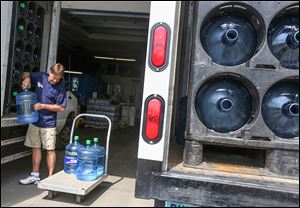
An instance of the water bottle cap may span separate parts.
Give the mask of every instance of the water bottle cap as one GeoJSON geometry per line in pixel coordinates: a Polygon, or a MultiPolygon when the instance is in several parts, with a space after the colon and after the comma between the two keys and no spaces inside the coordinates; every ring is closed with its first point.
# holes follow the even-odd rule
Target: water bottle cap
{"type": "Polygon", "coordinates": [[[90,145],[91,144],[91,140],[86,140],[86,145],[90,145]]]}
{"type": "Polygon", "coordinates": [[[17,96],[18,93],[15,91],[13,93],[14,98],[16,96],[17,96]]]}
{"type": "Polygon", "coordinates": [[[19,32],[20,31],[24,31],[25,29],[24,25],[18,25],[19,32]]]}
{"type": "Polygon", "coordinates": [[[21,7],[19,8],[25,9],[26,7],[26,3],[22,2],[22,4],[21,2],[19,6],[21,7]]]}
{"type": "Polygon", "coordinates": [[[98,138],[94,138],[93,142],[94,140],[94,142],[98,142],[98,138]]]}
{"type": "Polygon", "coordinates": [[[75,136],[74,139],[75,141],[79,140],[79,136],[75,136]]]}

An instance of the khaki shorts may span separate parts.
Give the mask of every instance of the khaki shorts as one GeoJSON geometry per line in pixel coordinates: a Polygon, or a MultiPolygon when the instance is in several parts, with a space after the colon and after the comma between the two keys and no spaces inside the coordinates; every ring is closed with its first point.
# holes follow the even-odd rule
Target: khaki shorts
{"type": "Polygon", "coordinates": [[[47,150],[51,150],[55,149],[56,137],[56,128],[40,128],[30,124],[28,128],[24,145],[33,148],[41,148],[41,144],[43,148],[47,150]]]}

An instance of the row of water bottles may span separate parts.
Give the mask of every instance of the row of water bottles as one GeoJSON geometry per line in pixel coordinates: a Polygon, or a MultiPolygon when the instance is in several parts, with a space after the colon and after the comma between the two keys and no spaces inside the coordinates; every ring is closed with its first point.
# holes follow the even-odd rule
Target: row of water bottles
{"type": "Polygon", "coordinates": [[[78,135],[74,137],[74,142],[66,146],[65,152],[64,163],[64,171],[67,173],[76,175],[76,178],[80,180],[89,181],[95,180],[104,175],[104,166],[105,152],[105,148],[98,144],[98,138],[94,138],[94,144],[92,145],[90,140],[86,140],[86,146],[80,144],[78,135]]]}

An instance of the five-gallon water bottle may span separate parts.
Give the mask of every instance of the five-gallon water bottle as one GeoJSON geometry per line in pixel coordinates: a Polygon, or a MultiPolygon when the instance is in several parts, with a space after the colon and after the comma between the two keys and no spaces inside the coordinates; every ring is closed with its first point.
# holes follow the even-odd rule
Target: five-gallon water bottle
{"type": "Polygon", "coordinates": [[[64,161],[64,171],[67,173],[72,174],[76,174],[77,164],[78,164],[77,157],[77,152],[79,149],[85,147],[79,143],[79,137],[77,136],[74,137],[74,142],[66,146],[64,161]]]}
{"type": "Polygon", "coordinates": [[[86,140],[86,147],[79,149],[78,154],[78,166],[76,172],[76,178],[80,180],[86,181],[90,181],[94,180],[98,178],[97,173],[97,164],[98,158],[96,154],[95,153],[94,148],[92,148],[91,144],[91,140],[86,140]]]}
{"type": "Polygon", "coordinates": [[[225,133],[236,130],[240,128],[250,119],[252,110],[252,98],[249,92],[244,85],[240,82],[232,78],[219,77],[212,79],[202,86],[197,93],[195,102],[197,115],[206,127],[220,133],[225,133]]]}
{"type": "Polygon", "coordinates": [[[204,49],[207,53],[213,60],[216,63],[227,66],[233,66],[241,64],[246,62],[252,57],[255,52],[257,44],[257,35],[255,30],[251,23],[246,19],[240,16],[236,15],[229,15],[227,16],[218,16],[210,20],[207,24],[203,24],[203,26],[201,29],[201,42],[204,49]]]}
{"type": "Polygon", "coordinates": [[[17,117],[17,122],[22,124],[33,123],[39,120],[38,112],[33,109],[33,105],[37,103],[37,97],[36,93],[32,92],[27,89],[24,89],[26,90],[22,92],[17,94],[16,97],[17,117]]]}
{"type": "Polygon", "coordinates": [[[296,70],[299,69],[299,16],[287,15],[289,16],[280,16],[274,19],[271,23],[268,30],[268,44],[270,49],[273,54],[279,61],[282,66],[287,68],[296,70]]]}
{"type": "Polygon", "coordinates": [[[105,152],[105,148],[99,145],[98,140],[98,138],[94,138],[94,142],[93,146],[92,146],[94,150],[98,157],[97,164],[97,176],[102,176],[104,173],[104,166],[105,152]]]}
{"type": "Polygon", "coordinates": [[[286,139],[290,139],[294,138],[299,137],[299,82],[295,80],[284,80],[275,84],[268,90],[263,99],[262,104],[262,115],[265,122],[268,127],[278,136],[286,139]]]}

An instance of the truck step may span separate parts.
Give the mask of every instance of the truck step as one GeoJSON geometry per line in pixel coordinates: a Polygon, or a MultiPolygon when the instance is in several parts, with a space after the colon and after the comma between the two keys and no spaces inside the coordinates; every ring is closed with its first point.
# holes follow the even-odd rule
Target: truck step
{"type": "Polygon", "coordinates": [[[1,139],[1,147],[6,146],[8,145],[17,143],[25,141],[26,136],[25,138],[25,136],[22,136],[20,137],[13,138],[5,140],[2,141],[1,139]]]}
{"type": "Polygon", "coordinates": [[[31,150],[28,150],[21,152],[11,155],[1,158],[1,165],[6,163],[17,159],[22,158],[24,157],[32,154],[32,151],[31,150]]]}

